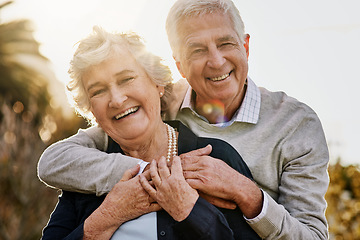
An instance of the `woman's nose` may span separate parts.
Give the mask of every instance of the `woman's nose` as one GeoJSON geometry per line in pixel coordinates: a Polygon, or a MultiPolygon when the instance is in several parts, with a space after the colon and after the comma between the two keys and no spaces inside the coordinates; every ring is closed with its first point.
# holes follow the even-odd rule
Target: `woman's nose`
{"type": "Polygon", "coordinates": [[[109,103],[109,107],[113,108],[117,108],[121,107],[123,103],[127,100],[127,96],[121,91],[117,90],[113,90],[112,89],[109,103]]]}

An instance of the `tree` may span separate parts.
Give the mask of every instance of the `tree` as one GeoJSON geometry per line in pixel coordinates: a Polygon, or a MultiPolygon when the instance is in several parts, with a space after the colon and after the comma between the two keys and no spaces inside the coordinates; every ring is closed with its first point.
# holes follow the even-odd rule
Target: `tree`
{"type": "MultiPolygon", "coordinates": [[[[56,140],[66,137],[73,133],[81,126],[85,126],[84,121],[80,118],[65,119],[58,109],[53,109],[50,104],[51,97],[48,91],[48,80],[46,74],[38,69],[31,68],[29,62],[40,62],[43,69],[49,65],[49,61],[39,51],[39,44],[33,36],[31,22],[27,20],[20,20],[6,23],[0,23],[0,197],[0,239],[39,239],[41,235],[41,230],[45,226],[51,212],[56,204],[58,192],[47,187],[38,180],[36,169],[38,160],[45,147],[56,140]]],[[[0,11],[5,6],[12,2],[6,2],[0,6],[0,11]]]]}

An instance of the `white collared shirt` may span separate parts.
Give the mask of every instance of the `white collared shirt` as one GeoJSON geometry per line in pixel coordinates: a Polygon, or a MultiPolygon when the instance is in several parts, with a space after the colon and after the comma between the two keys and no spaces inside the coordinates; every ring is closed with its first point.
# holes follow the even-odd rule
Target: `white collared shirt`
{"type": "MultiPolygon", "coordinates": [[[[231,125],[234,121],[241,122],[245,122],[249,123],[256,124],[258,120],[260,111],[261,96],[259,88],[255,84],[248,76],[247,81],[247,88],[245,96],[243,101],[239,109],[235,113],[233,117],[230,121],[223,123],[216,123],[211,125],[222,127],[231,125]]],[[[197,113],[194,109],[192,101],[191,102],[193,92],[191,87],[189,87],[186,94],[183,102],[180,109],[186,108],[190,108],[193,112],[195,114],[199,117],[203,119],[204,121],[208,122],[208,120],[202,116],[197,113]]]]}

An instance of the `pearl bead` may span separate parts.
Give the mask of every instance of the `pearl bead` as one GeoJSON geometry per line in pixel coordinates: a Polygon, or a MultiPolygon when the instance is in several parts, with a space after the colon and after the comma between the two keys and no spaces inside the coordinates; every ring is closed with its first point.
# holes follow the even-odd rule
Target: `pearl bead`
{"type": "Polygon", "coordinates": [[[169,125],[165,123],[167,127],[168,143],[167,159],[165,160],[168,162],[170,162],[171,157],[173,157],[177,155],[177,139],[175,130],[169,125]]]}

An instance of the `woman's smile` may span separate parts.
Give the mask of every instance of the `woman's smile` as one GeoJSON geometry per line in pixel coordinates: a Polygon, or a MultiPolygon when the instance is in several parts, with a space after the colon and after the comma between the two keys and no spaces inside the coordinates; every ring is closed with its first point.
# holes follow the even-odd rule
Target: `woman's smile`
{"type": "Polygon", "coordinates": [[[123,112],[115,116],[115,119],[118,120],[130,115],[137,112],[139,109],[139,107],[134,107],[130,108],[123,112]]]}

